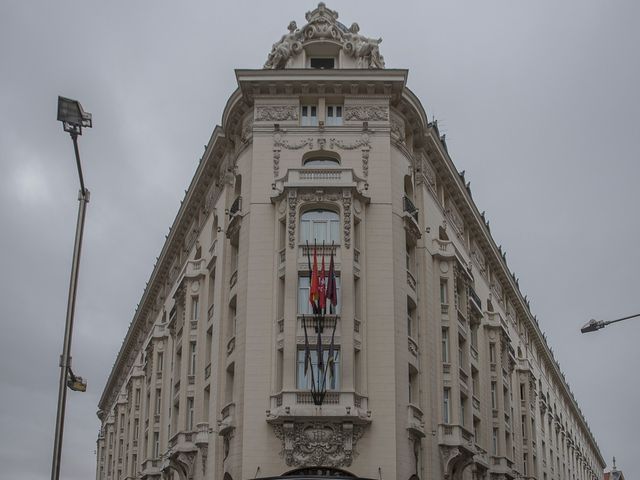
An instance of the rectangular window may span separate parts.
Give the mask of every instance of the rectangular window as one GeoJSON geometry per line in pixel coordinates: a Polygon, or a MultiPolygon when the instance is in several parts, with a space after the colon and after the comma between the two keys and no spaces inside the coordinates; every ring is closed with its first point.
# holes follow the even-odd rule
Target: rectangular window
{"type": "Polygon", "coordinates": [[[141,392],[139,388],[136,388],[135,391],[135,407],[137,408],[140,406],[141,392]]]}
{"type": "Polygon", "coordinates": [[[451,420],[450,415],[450,390],[449,388],[445,388],[443,392],[443,423],[448,424],[449,424],[451,420]]]}
{"type": "Polygon", "coordinates": [[[199,316],[199,298],[198,296],[194,296],[192,297],[191,306],[191,320],[196,321],[198,320],[199,316]]]}
{"type": "Polygon", "coordinates": [[[492,435],[492,453],[495,457],[498,453],[498,428],[493,428],[492,435]]]}
{"type": "Polygon", "coordinates": [[[196,342],[190,342],[190,355],[189,370],[188,374],[190,375],[194,375],[196,370],[196,342]]]}
{"type": "Polygon", "coordinates": [[[441,304],[446,305],[448,304],[448,292],[447,281],[445,280],[441,280],[440,285],[440,300],[441,304]]]}
{"type": "Polygon", "coordinates": [[[491,401],[492,409],[496,410],[498,408],[497,405],[497,386],[496,382],[492,381],[491,384],[491,401]]]}
{"type": "Polygon", "coordinates": [[[310,67],[316,69],[333,69],[335,66],[335,58],[331,57],[311,57],[310,60],[310,67]]]}
{"type": "MultiPolygon", "coordinates": [[[[312,248],[315,243],[320,247],[323,243],[327,246],[332,244],[336,245],[340,245],[340,218],[336,212],[323,210],[325,211],[312,211],[304,213],[301,218],[300,225],[301,232],[300,235],[300,241],[302,245],[309,244],[312,248]]],[[[325,259],[325,265],[328,269],[329,254],[325,259]]],[[[313,255],[313,248],[310,254],[313,255]]],[[[317,261],[322,261],[320,257],[317,261]]]]}
{"type": "Polygon", "coordinates": [[[153,458],[158,458],[160,453],[160,443],[159,432],[154,432],[153,437],[153,458]]]}
{"type": "Polygon", "coordinates": [[[160,415],[161,409],[161,389],[157,388],[155,394],[156,392],[155,403],[155,415],[160,415]]]}
{"type": "Polygon", "coordinates": [[[139,420],[140,419],[136,418],[134,420],[134,429],[133,436],[134,440],[137,440],[139,436],[139,420]]]}
{"type": "Polygon", "coordinates": [[[301,126],[318,126],[317,106],[315,105],[302,105],[301,108],[301,126]]]}
{"type": "Polygon", "coordinates": [[[461,425],[464,426],[466,425],[465,419],[466,415],[466,398],[462,396],[461,395],[460,402],[460,407],[461,425]]]}
{"type": "Polygon", "coordinates": [[[464,368],[466,364],[465,357],[465,349],[466,343],[463,338],[459,336],[458,339],[458,355],[459,367],[464,368]]]}
{"type": "MultiPolygon", "coordinates": [[[[311,305],[309,300],[310,282],[310,277],[306,276],[300,276],[298,279],[298,314],[308,315],[312,313],[311,305]]],[[[340,314],[341,305],[340,286],[340,277],[336,277],[337,302],[334,313],[338,315],[340,314]]],[[[328,268],[326,264],[325,262],[325,268],[328,268]]]]}
{"type": "Polygon", "coordinates": [[[337,126],[342,125],[342,105],[327,105],[326,124],[328,126],[337,126]]]}
{"type": "MultiPolygon", "coordinates": [[[[320,367],[318,364],[318,349],[312,346],[310,349],[310,354],[311,364],[305,373],[305,349],[299,349],[297,353],[297,388],[303,390],[307,390],[311,389],[313,376],[313,381],[318,385],[318,380],[322,381],[320,367]]],[[[327,390],[339,390],[340,386],[340,352],[338,348],[334,349],[333,376],[331,376],[329,367],[325,368],[327,372],[326,377],[326,382],[327,390]]],[[[329,348],[323,348],[323,365],[326,366],[329,359],[329,348]]]]}
{"type": "Polygon", "coordinates": [[[163,368],[163,352],[158,352],[157,355],[156,362],[156,366],[157,372],[162,372],[163,368]]]}
{"type": "Polygon", "coordinates": [[[449,341],[448,328],[443,328],[442,331],[442,362],[445,363],[449,363],[449,341]]]}
{"type": "Polygon", "coordinates": [[[496,350],[495,343],[490,343],[489,346],[489,359],[490,363],[495,364],[496,362],[496,350]]]}
{"type": "Polygon", "coordinates": [[[188,397],[187,400],[187,412],[186,427],[188,431],[192,431],[194,427],[194,398],[192,397],[188,397]]]}

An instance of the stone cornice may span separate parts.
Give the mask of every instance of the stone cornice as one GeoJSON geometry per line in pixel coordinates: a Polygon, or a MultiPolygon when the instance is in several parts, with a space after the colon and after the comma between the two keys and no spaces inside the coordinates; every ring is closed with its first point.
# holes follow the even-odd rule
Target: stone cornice
{"type": "Polygon", "coordinates": [[[244,97],[247,101],[252,102],[254,97],[264,95],[278,96],[307,95],[384,95],[398,99],[406,84],[408,70],[402,69],[369,70],[363,69],[330,69],[326,70],[312,69],[288,69],[284,70],[235,70],[238,83],[244,97]]]}

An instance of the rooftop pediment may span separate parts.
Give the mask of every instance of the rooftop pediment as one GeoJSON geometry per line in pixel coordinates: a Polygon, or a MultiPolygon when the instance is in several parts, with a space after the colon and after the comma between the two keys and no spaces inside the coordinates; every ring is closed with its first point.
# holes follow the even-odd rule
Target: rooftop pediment
{"type": "Polygon", "coordinates": [[[291,21],[288,26],[289,32],[273,45],[263,68],[268,69],[303,68],[352,68],[375,69],[384,68],[384,60],[378,48],[382,38],[375,39],[366,37],[359,33],[359,25],[355,22],[348,28],[338,20],[338,13],[328,8],[321,2],[315,10],[306,13],[305,17],[307,22],[302,28],[298,28],[295,21],[291,21]]]}

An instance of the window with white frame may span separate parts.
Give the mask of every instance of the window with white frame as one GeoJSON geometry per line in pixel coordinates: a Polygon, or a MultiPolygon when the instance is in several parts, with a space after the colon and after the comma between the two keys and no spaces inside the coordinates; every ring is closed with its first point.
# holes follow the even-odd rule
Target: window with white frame
{"type": "Polygon", "coordinates": [[[300,226],[300,242],[303,244],[309,243],[311,245],[315,244],[320,245],[324,244],[329,245],[333,244],[340,245],[340,236],[339,232],[340,226],[340,221],[338,213],[330,210],[311,210],[305,212],[301,215],[300,226]]]}
{"type": "Polygon", "coordinates": [[[449,353],[449,333],[448,328],[443,328],[442,331],[442,362],[444,363],[448,363],[450,362],[449,353]]]}
{"type": "Polygon", "coordinates": [[[193,296],[191,300],[191,320],[196,321],[198,320],[199,316],[199,297],[197,296],[193,296]]]}
{"type": "MultiPolygon", "coordinates": [[[[304,390],[311,389],[312,383],[312,375],[317,387],[319,379],[321,385],[323,378],[318,363],[318,353],[317,349],[313,345],[310,349],[310,354],[311,364],[305,375],[305,352],[304,348],[299,349],[297,353],[297,388],[304,390]]],[[[331,391],[340,390],[340,353],[339,348],[334,348],[333,357],[334,357],[333,376],[330,373],[327,363],[329,360],[329,346],[323,346],[323,363],[326,374],[326,390],[331,391]]]]}
{"type": "Polygon", "coordinates": [[[186,427],[189,431],[193,430],[194,426],[194,398],[192,397],[188,397],[187,400],[187,410],[186,427]]]}
{"type": "MultiPolygon", "coordinates": [[[[310,287],[310,276],[298,276],[298,314],[303,315],[309,315],[313,313],[309,299],[310,287]]],[[[337,302],[333,313],[339,315],[341,306],[340,291],[340,277],[336,277],[336,286],[337,302]]],[[[328,272],[328,263],[325,261],[325,267],[328,272]]],[[[327,306],[327,312],[329,309],[327,306]]]]}
{"type": "Polygon", "coordinates": [[[190,349],[189,353],[190,355],[189,366],[189,370],[188,374],[190,375],[194,375],[195,374],[196,366],[196,342],[190,342],[190,349]]]}
{"type": "Polygon", "coordinates": [[[317,105],[301,105],[301,126],[317,126],[318,124],[317,105]]]}
{"type": "Polygon", "coordinates": [[[326,110],[326,126],[338,126],[342,125],[342,105],[327,105],[326,110]]]}
{"type": "Polygon", "coordinates": [[[448,424],[449,424],[451,420],[450,399],[450,391],[452,391],[448,388],[445,388],[443,392],[443,423],[448,424]]]}

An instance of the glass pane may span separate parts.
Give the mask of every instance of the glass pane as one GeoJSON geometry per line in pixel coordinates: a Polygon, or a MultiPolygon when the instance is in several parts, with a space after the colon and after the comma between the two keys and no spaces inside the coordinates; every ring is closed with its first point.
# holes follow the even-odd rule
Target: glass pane
{"type": "Polygon", "coordinates": [[[339,232],[339,221],[331,221],[330,224],[330,234],[329,243],[334,242],[335,242],[336,245],[340,243],[339,232]]]}
{"type": "Polygon", "coordinates": [[[326,222],[320,221],[314,221],[313,224],[314,237],[314,241],[321,245],[323,241],[326,241],[326,222]]]}
{"type": "Polygon", "coordinates": [[[317,115],[317,107],[315,106],[311,106],[311,115],[312,117],[316,117],[317,115]]]}
{"type": "Polygon", "coordinates": [[[305,117],[308,115],[308,107],[306,106],[302,106],[302,116],[305,117]]]}

